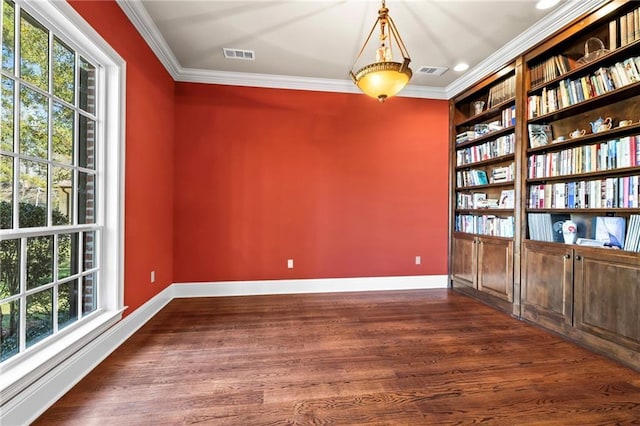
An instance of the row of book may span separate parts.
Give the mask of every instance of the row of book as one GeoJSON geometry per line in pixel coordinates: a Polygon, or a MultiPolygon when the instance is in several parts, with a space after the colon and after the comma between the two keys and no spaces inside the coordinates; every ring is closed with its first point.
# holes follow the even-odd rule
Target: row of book
{"type": "Polygon", "coordinates": [[[610,170],[621,168],[640,166],[640,135],[611,140],[606,142],[570,148],[557,152],[533,154],[528,157],[528,178],[542,178],[610,170]]]}
{"type": "Polygon", "coordinates": [[[457,161],[458,166],[470,164],[477,162],[491,159],[515,153],[515,134],[511,133],[480,145],[473,146],[462,149],[456,151],[457,161]]]}
{"type": "Polygon", "coordinates": [[[489,109],[494,107],[515,97],[516,89],[516,83],[515,75],[513,75],[493,86],[489,90],[488,99],[487,104],[489,109]]]}
{"type": "Polygon", "coordinates": [[[456,135],[456,143],[459,144],[482,137],[493,132],[505,129],[506,128],[515,126],[516,122],[515,111],[515,105],[502,110],[500,119],[485,123],[475,124],[472,129],[464,131],[456,135]]]}
{"type": "Polygon", "coordinates": [[[493,215],[457,215],[455,222],[455,231],[460,232],[512,238],[514,236],[515,222],[513,216],[504,217],[500,217],[493,215]]]}
{"type": "Polygon", "coordinates": [[[490,177],[488,176],[486,171],[481,169],[477,169],[461,170],[456,172],[456,184],[458,188],[466,187],[470,187],[482,185],[486,185],[492,183],[499,183],[512,182],[515,177],[515,163],[513,162],[508,165],[495,167],[490,171],[490,177]]]}
{"type": "Polygon", "coordinates": [[[488,177],[486,171],[479,169],[472,169],[468,170],[462,170],[456,172],[456,183],[457,187],[466,187],[483,185],[487,185],[489,182],[488,177]]]}
{"type": "Polygon", "coordinates": [[[618,47],[622,47],[635,41],[640,39],[640,7],[639,7],[622,16],[617,20],[611,21],[609,26],[610,48],[614,49],[618,47]],[[617,40],[620,40],[620,45],[618,46],[617,40]]]}
{"type": "Polygon", "coordinates": [[[488,198],[486,193],[481,192],[467,193],[456,193],[457,203],[457,209],[483,209],[492,208],[513,209],[515,204],[514,189],[500,191],[502,192],[499,199],[493,198],[488,198]]]}
{"type": "Polygon", "coordinates": [[[577,244],[612,247],[635,252],[640,252],[640,215],[630,215],[628,230],[626,225],[627,221],[625,217],[619,216],[591,216],[560,213],[528,213],[527,219],[529,239],[538,241],[557,242],[564,242],[562,224],[569,219],[577,226],[577,244]]]}
{"type": "Polygon", "coordinates": [[[555,55],[536,65],[532,65],[530,69],[531,85],[533,87],[543,84],[556,78],[576,68],[576,61],[564,55],[555,55]]]}
{"type": "Polygon", "coordinates": [[[560,225],[571,217],[567,214],[535,213],[529,213],[527,216],[529,239],[537,241],[556,242],[563,242],[563,239],[560,225]],[[558,225],[554,226],[554,224],[560,224],[558,225]]]}
{"type": "Polygon", "coordinates": [[[530,185],[529,190],[528,207],[533,209],[538,208],[583,209],[590,208],[640,208],[640,176],[626,176],[586,181],[577,181],[530,185]]]}
{"type": "Polygon", "coordinates": [[[602,67],[593,73],[573,80],[567,79],[560,81],[557,87],[551,88],[543,88],[540,95],[532,95],[528,97],[528,118],[533,118],[551,113],[563,108],[570,106],[601,95],[633,83],[640,81],[640,55],[639,57],[629,58],[610,67],[602,67]]]}
{"type": "Polygon", "coordinates": [[[516,109],[515,105],[514,105],[510,107],[503,110],[502,109],[501,116],[501,120],[502,126],[506,128],[507,127],[515,126],[516,122],[516,109]]]}

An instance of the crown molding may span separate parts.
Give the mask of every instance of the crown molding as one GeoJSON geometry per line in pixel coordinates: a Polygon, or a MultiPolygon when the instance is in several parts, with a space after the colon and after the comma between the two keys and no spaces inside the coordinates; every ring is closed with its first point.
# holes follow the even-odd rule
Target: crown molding
{"type": "MultiPolygon", "coordinates": [[[[180,64],[141,2],[129,0],[115,0],[175,81],[186,82],[269,88],[347,93],[361,93],[351,80],[328,79],[252,73],[228,72],[183,68],[180,64]]],[[[401,93],[395,96],[434,99],[450,99],[486,76],[497,71],[517,57],[582,15],[593,10],[609,0],[568,0],[566,2],[463,75],[444,88],[437,87],[408,85],[401,93]]]]}
{"type": "Polygon", "coordinates": [[[174,80],[176,80],[180,74],[182,68],[169,46],[146,10],[140,1],[122,0],[116,0],[117,3],[132,23],[174,80]]]}
{"type": "MultiPolygon", "coordinates": [[[[360,90],[355,86],[351,80],[328,79],[252,73],[226,72],[183,68],[175,80],[182,82],[228,85],[252,87],[299,90],[362,94],[360,90]]],[[[440,99],[447,99],[445,88],[417,86],[408,85],[401,93],[395,96],[406,97],[440,99]]]]}
{"type": "Polygon", "coordinates": [[[488,75],[497,71],[522,54],[584,14],[593,10],[609,0],[569,0],[499,49],[465,74],[447,86],[445,91],[448,99],[450,99],[488,75]]]}

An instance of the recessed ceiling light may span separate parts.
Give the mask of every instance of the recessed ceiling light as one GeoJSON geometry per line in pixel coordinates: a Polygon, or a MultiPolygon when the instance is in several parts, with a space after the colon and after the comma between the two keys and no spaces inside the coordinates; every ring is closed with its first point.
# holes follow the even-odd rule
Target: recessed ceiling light
{"type": "Polygon", "coordinates": [[[561,1],[559,0],[539,0],[536,4],[536,8],[541,10],[550,8],[556,5],[561,1]]]}
{"type": "Polygon", "coordinates": [[[459,63],[452,69],[457,72],[461,72],[467,70],[469,67],[469,65],[465,63],[459,63]]]}

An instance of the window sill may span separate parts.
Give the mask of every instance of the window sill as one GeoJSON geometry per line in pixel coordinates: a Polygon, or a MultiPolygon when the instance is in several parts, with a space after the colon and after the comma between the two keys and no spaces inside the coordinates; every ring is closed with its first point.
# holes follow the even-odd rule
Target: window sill
{"type": "Polygon", "coordinates": [[[44,340],[42,345],[37,344],[12,360],[8,360],[2,367],[2,383],[0,383],[0,400],[5,404],[40,378],[77,352],[112,326],[121,320],[124,309],[114,311],[107,311],[97,312],[84,323],[66,333],[62,333],[54,341],[44,340]]]}

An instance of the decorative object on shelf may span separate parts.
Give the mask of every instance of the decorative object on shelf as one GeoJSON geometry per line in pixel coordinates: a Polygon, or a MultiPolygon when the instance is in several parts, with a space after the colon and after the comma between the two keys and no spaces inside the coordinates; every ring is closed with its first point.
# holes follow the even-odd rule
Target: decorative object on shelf
{"type": "Polygon", "coordinates": [[[565,244],[573,244],[576,242],[577,234],[577,227],[576,223],[571,220],[566,220],[562,225],[562,233],[565,244]]]}
{"type": "Polygon", "coordinates": [[[605,48],[604,43],[599,39],[595,37],[588,38],[585,43],[585,55],[576,61],[578,66],[585,65],[609,53],[609,50],[605,48]]]}
{"type": "Polygon", "coordinates": [[[410,59],[409,55],[385,4],[385,0],[382,0],[382,7],[378,10],[379,15],[357,57],[349,73],[355,84],[366,94],[383,102],[388,98],[394,96],[403,89],[412,77],[412,71],[409,67],[410,59]],[[380,31],[379,39],[380,44],[376,51],[376,62],[366,65],[354,73],[354,68],[379,23],[380,31]],[[393,62],[392,47],[392,39],[393,38],[403,57],[403,62],[393,62]]]}
{"type": "Polygon", "coordinates": [[[547,145],[552,139],[552,129],[551,125],[547,124],[529,124],[528,128],[530,147],[534,148],[547,145]]]}
{"type": "Polygon", "coordinates": [[[610,130],[612,126],[612,121],[611,117],[601,118],[601,117],[594,121],[595,122],[590,122],[591,127],[592,129],[592,133],[598,133],[604,131],[610,130]]]}
{"type": "Polygon", "coordinates": [[[474,115],[478,115],[479,114],[483,111],[485,104],[485,102],[483,101],[476,101],[472,103],[474,115]]]}
{"type": "Polygon", "coordinates": [[[621,120],[618,125],[618,127],[625,127],[633,124],[633,120],[621,120]]]}
{"type": "Polygon", "coordinates": [[[613,247],[622,248],[625,240],[625,233],[626,221],[624,217],[609,216],[607,217],[595,217],[595,239],[597,240],[604,241],[606,246],[613,247]]]}
{"type": "Polygon", "coordinates": [[[584,136],[586,133],[587,132],[583,129],[576,129],[569,134],[570,138],[576,138],[584,136]]]}

